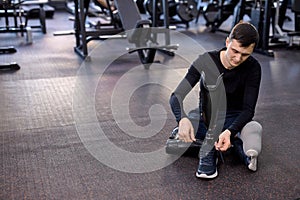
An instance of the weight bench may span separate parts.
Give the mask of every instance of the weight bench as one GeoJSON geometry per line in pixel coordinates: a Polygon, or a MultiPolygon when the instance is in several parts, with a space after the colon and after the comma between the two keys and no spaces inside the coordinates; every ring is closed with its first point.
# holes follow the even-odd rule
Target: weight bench
{"type": "Polygon", "coordinates": [[[144,64],[145,69],[149,69],[150,63],[153,63],[155,55],[157,50],[169,52],[178,48],[178,45],[170,45],[170,38],[168,27],[162,28],[155,27],[151,20],[142,19],[140,13],[136,4],[133,0],[115,0],[115,4],[119,14],[123,27],[126,31],[128,42],[135,44],[136,48],[127,48],[129,53],[138,52],[138,55],[142,64],[144,64]],[[159,45],[157,42],[157,34],[164,34],[166,40],[164,45],[159,45]]]}
{"type": "MultiPolygon", "coordinates": [[[[22,9],[24,10],[25,16],[25,26],[27,26],[28,22],[29,19],[38,18],[40,22],[40,25],[29,26],[32,28],[41,28],[42,31],[45,35],[46,33],[46,10],[45,12],[46,5],[44,5],[48,3],[48,0],[24,0],[22,4],[22,9]]],[[[53,10],[54,13],[54,9],[51,7],[47,6],[47,9],[53,10]]]]}

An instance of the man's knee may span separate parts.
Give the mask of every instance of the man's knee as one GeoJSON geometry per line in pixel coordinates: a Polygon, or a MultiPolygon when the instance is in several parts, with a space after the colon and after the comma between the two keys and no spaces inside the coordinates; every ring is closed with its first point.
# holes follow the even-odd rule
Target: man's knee
{"type": "Polygon", "coordinates": [[[241,132],[242,135],[249,134],[260,134],[261,136],[262,132],[262,128],[263,129],[261,124],[259,122],[255,121],[250,121],[252,122],[248,122],[244,127],[241,132]]]}
{"type": "Polygon", "coordinates": [[[255,121],[251,121],[245,125],[241,132],[241,136],[240,137],[243,142],[243,147],[246,154],[252,154],[253,152],[257,152],[254,154],[258,154],[261,152],[262,142],[262,128],[261,124],[255,121]]]}

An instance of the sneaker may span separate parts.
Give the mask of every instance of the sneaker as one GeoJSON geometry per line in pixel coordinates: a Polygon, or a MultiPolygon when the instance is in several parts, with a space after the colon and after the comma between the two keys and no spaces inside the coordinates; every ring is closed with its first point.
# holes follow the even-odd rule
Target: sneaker
{"type": "Polygon", "coordinates": [[[211,179],[216,178],[218,174],[217,169],[217,163],[216,150],[213,148],[207,155],[201,158],[201,154],[200,157],[199,166],[197,171],[196,173],[196,177],[200,178],[211,179]]]}

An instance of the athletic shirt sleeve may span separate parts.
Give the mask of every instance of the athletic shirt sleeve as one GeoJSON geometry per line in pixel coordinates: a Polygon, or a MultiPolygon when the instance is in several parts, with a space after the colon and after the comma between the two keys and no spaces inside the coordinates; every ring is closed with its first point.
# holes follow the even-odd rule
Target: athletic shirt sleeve
{"type": "Polygon", "coordinates": [[[186,74],[184,78],[179,84],[175,90],[171,95],[169,102],[173,113],[175,116],[177,123],[183,118],[188,116],[184,110],[183,105],[183,101],[186,96],[198,82],[199,82],[200,78],[201,67],[197,64],[197,60],[201,58],[201,54],[196,61],[191,65],[186,74]]]}
{"type": "Polygon", "coordinates": [[[249,57],[240,67],[240,72],[238,84],[242,85],[242,88],[240,90],[234,91],[234,93],[228,93],[226,88],[227,96],[227,108],[228,112],[240,110],[240,112],[238,116],[234,122],[228,128],[231,132],[232,136],[234,136],[250,121],[251,121],[254,116],[258,97],[261,79],[261,67],[259,63],[253,57],[249,57]],[[231,97],[234,94],[235,97],[231,97]],[[241,107],[234,107],[239,106],[241,107]]]}

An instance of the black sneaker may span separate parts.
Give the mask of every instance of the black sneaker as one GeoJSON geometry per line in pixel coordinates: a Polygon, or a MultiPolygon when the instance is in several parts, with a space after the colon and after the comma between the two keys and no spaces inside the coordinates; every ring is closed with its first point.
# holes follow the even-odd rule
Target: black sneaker
{"type": "Polygon", "coordinates": [[[217,160],[216,151],[214,147],[208,154],[203,157],[201,155],[201,151],[200,154],[200,158],[199,165],[198,169],[196,173],[196,177],[201,178],[212,179],[218,176],[217,167],[217,160]]]}

